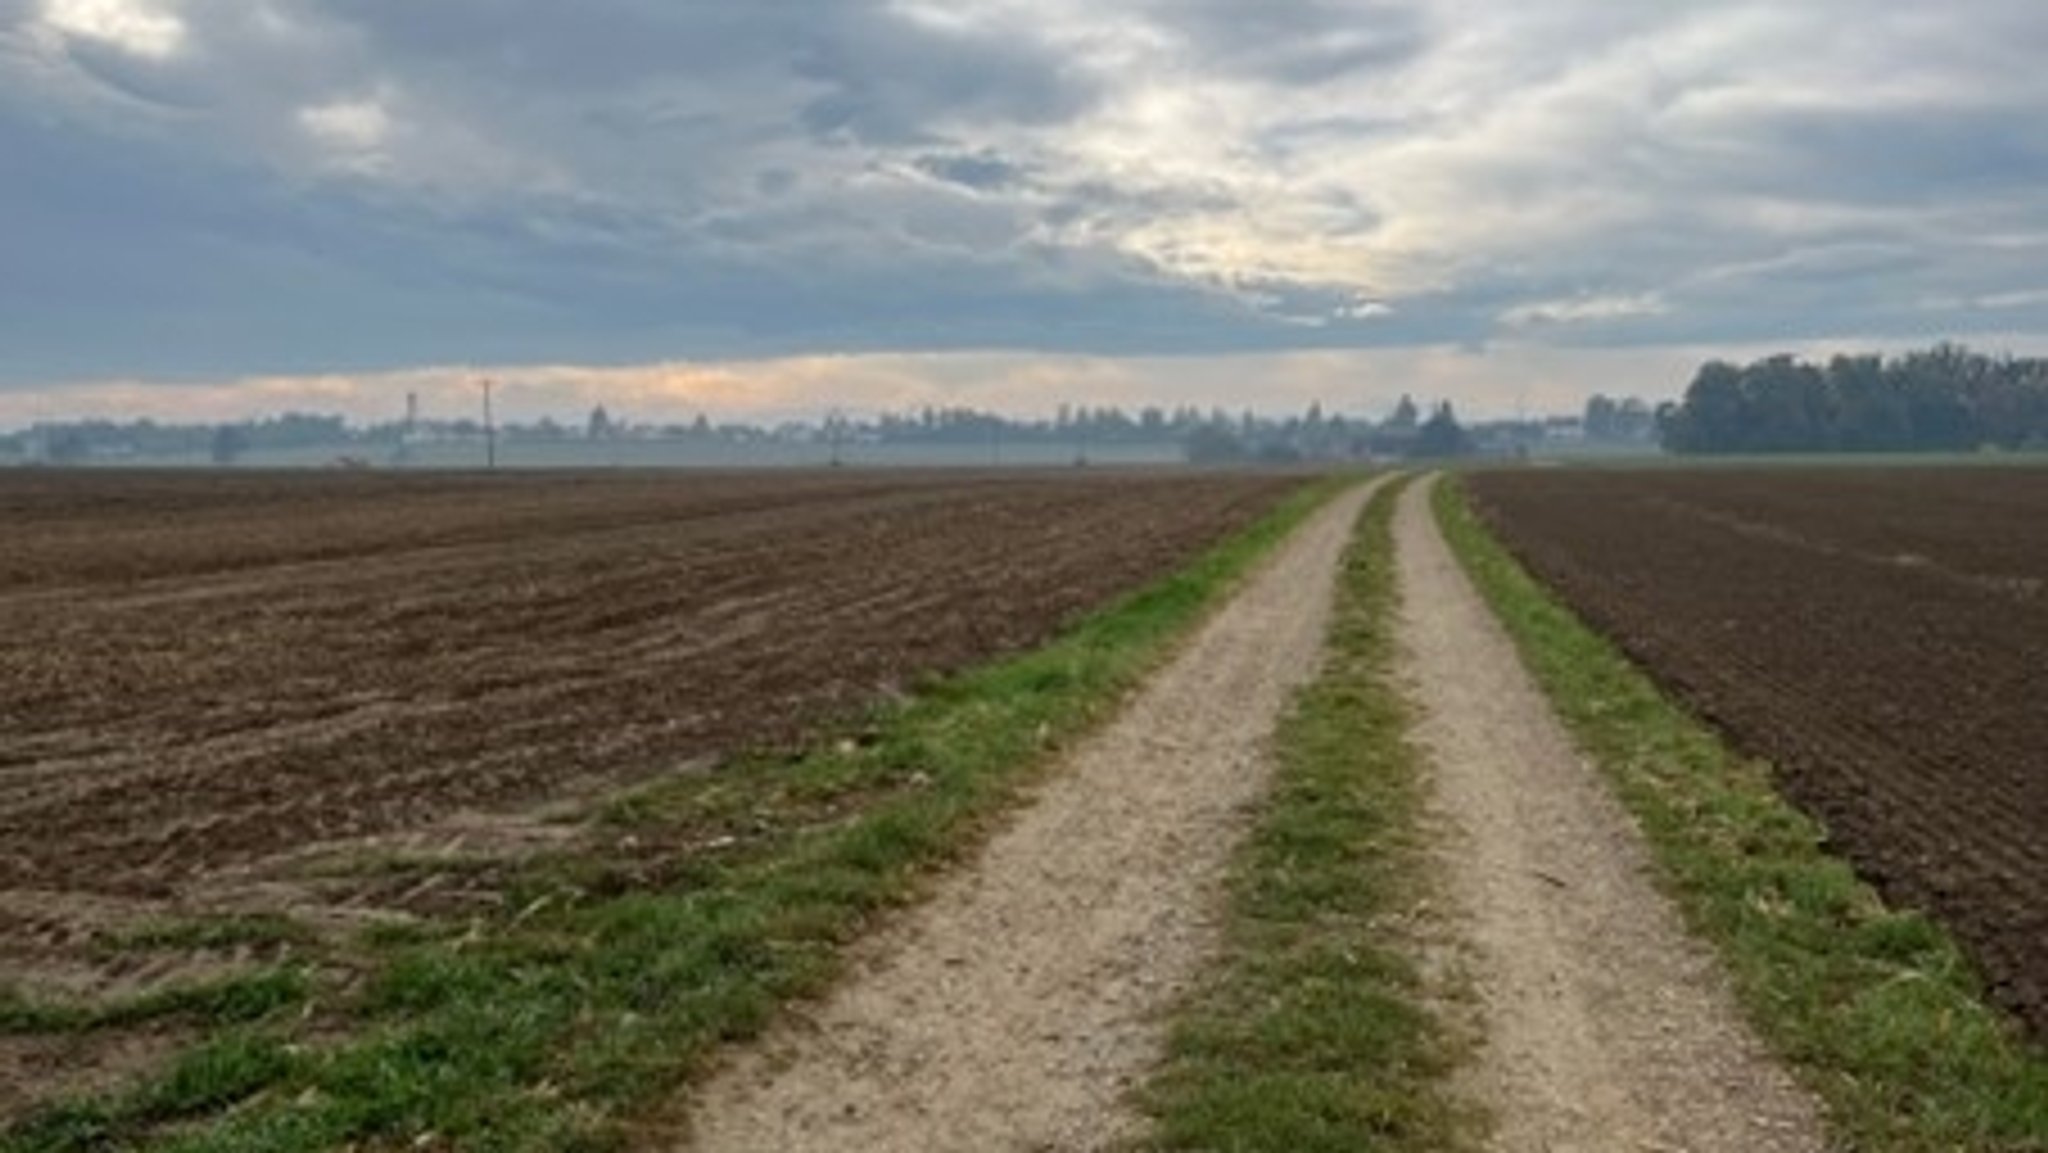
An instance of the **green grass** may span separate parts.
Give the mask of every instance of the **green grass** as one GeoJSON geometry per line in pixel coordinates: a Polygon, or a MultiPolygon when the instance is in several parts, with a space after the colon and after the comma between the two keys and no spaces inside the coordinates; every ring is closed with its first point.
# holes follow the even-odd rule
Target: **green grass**
{"type": "Polygon", "coordinates": [[[171,1125],[224,1108],[279,1080],[293,1068],[296,1057],[291,1049],[275,1038],[251,1029],[232,1029],[215,1034],[201,1045],[180,1055],[165,1074],[150,1084],[112,1099],[68,1103],[43,1112],[7,1134],[7,1148],[28,1153],[58,1153],[65,1150],[122,1148],[129,1146],[133,1135],[153,1127],[171,1125]]]}
{"type": "Polygon", "coordinates": [[[1963,1150],[2002,1153],[2048,1151],[2048,1057],[2024,1043],[2012,1023],[1987,1004],[1969,965],[1942,929],[1918,914],[1888,909],[1845,863],[1823,852],[1819,828],[1776,794],[1768,766],[1740,758],[1532,580],[1474,517],[1454,481],[1438,488],[1436,511],[1450,542],[1582,748],[1598,762],[1647,835],[1665,882],[1693,929],[1716,946],[1754,1026],[1826,1104],[1836,1136],[1849,1148],[1873,1151],[1963,1150]]]}
{"type": "Polygon", "coordinates": [[[0,1036],[74,1033],[92,1030],[130,1027],[176,1018],[207,1026],[223,1026],[257,1021],[304,1002],[312,986],[309,977],[297,967],[277,967],[215,980],[168,986],[135,997],[99,1004],[40,1001],[11,988],[0,988],[0,1036]]]}
{"type": "Polygon", "coordinates": [[[1426,897],[1428,867],[1419,827],[1423,775],[1420,754],[1409,742],[1410,711],[1392,678],[1395,591],[1390,523],[1397,485],[1377,493],[1346,556],[1324,672],[1298,696],[1275,735],[1275,783],[1231,869],[1223,959],[1175,1016],[1166,1064],[1143,1098],[1158,1127],[1143,1147],[1157,1150],[1396,1151],[1474,1148],[1478,1119],[1452,1099],[1445,1079],[1461,1057],[1461,1046],[1428,1008],[1433,996],[1413,959],[1417,944],[1403,928],[1426,897]]]}
{"type": "Polygon", "coordinates": [[[788,999],[821,993],[838,974],[841,948],[877,916],[916,897],[931,874],[966,849],[1052,752],[1102,718],[1248,570],[1344,482],[1308,485],[1257,524],[1182,569],[1082,622],[1044,649],[925,686],[907,702],[878,714],[852,739],[793,755],[746,756],[715,771],[683,774],[613,807],[600,826],[624,848],[610,857],[544,862],[521,877],[500,913],[465,926],[378,933],[356,943],[371,956],[360,985],[317,1006],[346,1039],[301,1047],[277,1029],[215,1040],[244,1048],[215,1054],[119,1101],[78,1103],[52,1110],[0,1138],[0,1149],[50,1151],[137,1146],[199,1151],[430,1147],[487,1150],[598,1150],[622,1145],[621,1121],[672,1098],[719,1044],[756,1035],[788,999]]]}

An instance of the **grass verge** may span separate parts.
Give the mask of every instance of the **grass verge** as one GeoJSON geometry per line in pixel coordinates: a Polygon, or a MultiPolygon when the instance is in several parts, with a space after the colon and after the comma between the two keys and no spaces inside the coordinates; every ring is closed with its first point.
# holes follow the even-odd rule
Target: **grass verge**
{"type": "Polygon", "coordinates": [[[1307,486],[1259,522],[1183,568],[1084,621],[1043,649],[925,686],[909,701],[879,713],[853,738],[792,755],[750,755],[712,772],[685,774],[615,806],[601,826],[621,852],[544,862],[521,876],[503,910],[465,926],[374,934],[357,943],[372,956],[359,987],[308,1003],[306,1015],[345,1039],[303,1044],[278,1029],[222,1035],[159,1081],[119,1100],[53,1108],[0,1138],[0,1150],[63,1151],[136,1146],[199,1151],[308,1151],[349,1147],[580,1151],[618,1148],[626,1139],[619,1120],[662,1102],[699,1069],[716,1044],[757,1034],[782,1001],[821,992],[837,974],[839,951],[874,915],[913,898],[929,873],[965,849],[1053,749],[1095,724],[1270,550],[1346,482],[1334,480],[1307,486]]]}
{"type": "Polygon", "coordinates": [[[1418,968],[1408,923],[1426,893],[1427,859],[1419,825],[1424,777],[1420,752],[1408,742],[1411,713],[1392,677],[1396,594],[1390,525],[1399,482],[1377,492],[1346,555],[1323,672],[1297,698],[1275,733],[1275,783],[1230,871],[1223,958],[1175,1015],[1166,1064],[1142,1097],[1157,1124],[1144,1149],[1260,1151],[1452,1150],[1473,1147],[1478,1119],[1452,1098],[1445,1079],[1460,1057],[1460,1046],[1427,1008],[1431,995],[1418,968]]]}
{"type": "Polygon", "coordinates": [[[76,1033],[102,1029],[124,1028],[176,1018],[203,1025],[222,1026],[253,1022],[304,1002],[312,985],[304,971],[289,967],[276,967],[217,980],[169,986],[138,996],[103,1004],[38,1001],[10,988],[0,987],[0,1037],[76,1033]]]}
{"type": "Polygon", "coordinates": [[[1438,486],[1435,511],[1453,549],[1515,641],[1526,663],[1583,749],[1598,762],[1647,837],[1666,883],[1693,929],[1716,946],[1753,1025],[1825,1103],[1837,1137],[1846,1147],[1868,1151],[2038,1153],[2048,1149],[2048,1057],[2026,1045],[2008,1019],[1988,1005],[1962,953],[1939,927],[1919,914],[1889,910],[1847,864],[1822,851],[1820,829],[1776,793],[1768,766],[1740,758],[1531,578],[1475,517],[1455,481],[1438,486]]]}

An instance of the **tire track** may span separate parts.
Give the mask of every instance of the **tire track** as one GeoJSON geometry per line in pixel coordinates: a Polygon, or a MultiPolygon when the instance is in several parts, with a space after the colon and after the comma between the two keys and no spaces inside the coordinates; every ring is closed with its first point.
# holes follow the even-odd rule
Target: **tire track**
{"type": "Polygon", "coordinates": [[[1817,1107],[1767,1055],[1740,1020],[1712,955],[1686,934],[1675,912],[1653,885],[1638,832],[1579,755],[1443,541],[1428,506],[1431,481],[1405,493],[1395,524],[1410,675],[1423,715],[1419,736],[1432,755],[1443,864],[1487,1039],[1468,1088],[1498,1121],[1494,1147],[1504,1150],[1684,1150],[1706,1153],[1816,1153],[1825,1148],[1817,1107]]]}

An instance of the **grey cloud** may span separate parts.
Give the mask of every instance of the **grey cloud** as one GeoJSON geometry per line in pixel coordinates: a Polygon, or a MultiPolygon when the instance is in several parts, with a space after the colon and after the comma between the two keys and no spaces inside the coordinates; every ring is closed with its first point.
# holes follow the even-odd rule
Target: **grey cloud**
{"type": "Polygon", "coordinates": [[[1423,6],[1379,0],[1262,0],[1256,4],[1232,0],[1167,0],[1152,7],[1157,19],[1180,34],[1203,65],[1287,85],[1313,85],[1351,74],[1389,70],[1419,57],[1431,41],[1423,6]]]}
{"type": "Polygon", "coordinates": [[[1137,0],[1109,11],[1053,4],[1043,25],[920,22],[881,0],[783,0],[762,4],[626,0],[270,0],[284,27],[261,28],[240,0],[184,0],[190,50],[158,61],[76,41],[47,61],[21,32],[39,10],[30,0],[0,0],[0,370],[0,382],[101,374],[385,367],[425,361],[637,358],[991,346],[1108,352],[1193,352],[1427,342],[1482,344],[1514,310],[1552,300],[1656,297],[1665,311],[1549,324],[1544,340],[1605,344],[2048,326],[2040,269],[2048,266],[2048,94],[2030,61],[2048,50],[2048,23],[2032,0],[1957,0],[1924,26],[1844,0],[1790,6],[1564,0],[1541,6],[1382,0],[1137,0]],[[1313,258],[1294,276],[1252,240],[1291,227],[1298,252],[1355,251],[1358,279],[1378,277],[1382,249],[1427,267],[1390,316],[1345,319],[1361,288],[1313,258]],[[1142,148],[1182,148],[1181,137],[1103,137],[1156,94],[1227,103],[1214,170],[1142,148]],[[297,119],[308,106],[385,100],[393,127],[382,167],[333,163],[297,119]],[[1764,48],[1736,34],[1766,9],[1790,31],[1764,48]],[[1074,46],[1113,40],[1121,74],[1074,46]],[[1088,25],[1076,41],[1055,35],[1061,17],[1088,25]],[[1214,271],[1234,255],[1257,272],[1214,271]]]}
{"type": "Polygon", "coordinates": [[[166,67],[158,62],[140,60],[111,46],[86,42],[70,45],[68,56],[81,73],[109,89],[135,101],[171,112],[201,110],[213,102],[208,87],[191,69],[166,67]]]}
{"type": "Polygon", "coordinates": [[[1027,181],[1030,171],[1028,166],[1011,161],[990,150],[983,150],[972,153],[938,153],[919,156],[913,162],[916,168],[937,180],[975,190],[988,191],[1015,187],[1027,181]]]}
{"type": "Polygon", "coordinates": [[[0,183],[0,210],[11,226],[0,238],[0,263],[36,274],[0,276],[0,385],[110,374],[189,375],[373,369],[419,363],[575,359],[616,362],[670,357],[1050,344],[1134,352],[1174,344],[1188,314],[1204,315],[1202,345],[1220,349],[1233,344],[1200,293],[1123,269],[1072,276],[1048,253],[1042,269],[974,245],[906,244],[835,252],[857,220],[804,206],[734,218],[730,229],[677,237],[655,221],[599,205],[532,202],[513,212],[450,214],[427,206],[371,202],[351,193],[310,193],[150,147],[116,146],[0,118],[0,150],[47,174],[36,189],[0,183]],[[137,169],[153,174],[149,188],[134,185],[137,169]]]}
{"type": "Polygon", "coordinates": [[[786,195],[795,190],[801,181],[800,174],[785,168],[770,168],[756,174],[754,181],[755,187],[760,194],[771,199],[786,195]]]}
{"type": "Polygon", "coordinates": [[[1785,109],[1757,119],[1743,135],[1755,150],[1756,165],[1725,175],[1755,187],[1797,196],[1825,195],[1840,202],[1878,204],[1908,202],[1937,203],[1943,198],[2005,193],[2028,187],[2048,187],[2048,119],[2039,107],[2014,106],[2001,108],[1835,109],[1785,109]]]}
{"type": "Polygon", "coordinates": [[[1029,126],[1054,124],[1077,117],[1094,103],[1100,92],[1094,79],[1070,66],[1051,46],[984,35],[942,32],[897,19],[845,25],[832,39],[813,39],[797,65],[798,74],[829,89],[804,107],[803,120],[812,133],[824,137],[846,136],[865,143],[891,145],[928,143],[949,120],[974,119],[1029,126]]]}
{"type": "Polygon", "coordinates": [[[793,44],[815,31],[866,13],[872,6],[862,0],[779,0],[768,5],[630,0],[569,4],[554,0],[354,0],[344,5],[322,6],[322,13],[356,28],[364,38],[369,56],[395,65],[418,64],[451,71],[463,84],[481,81],[556,90],[606,90],[650,76],[746,73],[789,63],[793,44]]]}
{"type": "Polygon", "coordinates": [[[1221,185],[1192,183],[1171,185],[1126,183],[1090,178],[1053,187],[1053,202],[1045,212],[1046,220],[1059,224],[1095,223],[1115,227],[1163,217],[1233,212],[1242,209],[1242,201],[1221,185]]]}

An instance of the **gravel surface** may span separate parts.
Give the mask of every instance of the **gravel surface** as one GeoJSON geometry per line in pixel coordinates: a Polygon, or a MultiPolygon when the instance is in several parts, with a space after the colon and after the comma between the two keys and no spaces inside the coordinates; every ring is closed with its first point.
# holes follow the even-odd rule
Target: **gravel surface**
{"type": "Polygon", "coordinates": [[[1640,833],[1583,760],[1521,665],[1512,645],[1452,557],[1431,516],[1426,482],[1405,493],[1395,527],[1404,605],[1402,623],[1413,693],[1425,716],[1418,735],[1433,759],[1434,822],[1444,830],[1441,852],[1463,962],[1477,993],[1477,1011],[1486,1040],[1466,1089],[1497,1118],[1495,1148],[1511,1151],[1581,1150],[1791,1153],[1825,1149],[1817,1107],[1764,1052],[1739,1017],[1715,962],[1652,883],[1640,833]]]}

